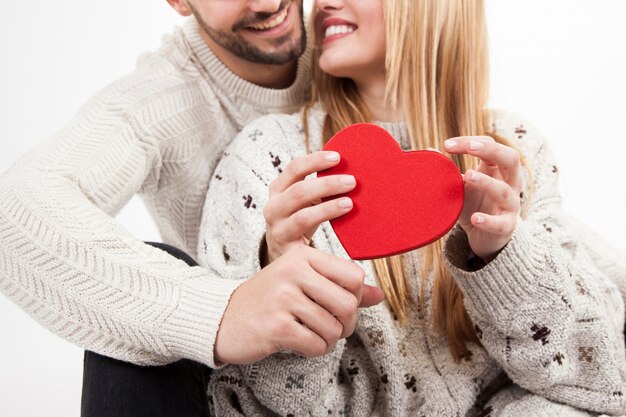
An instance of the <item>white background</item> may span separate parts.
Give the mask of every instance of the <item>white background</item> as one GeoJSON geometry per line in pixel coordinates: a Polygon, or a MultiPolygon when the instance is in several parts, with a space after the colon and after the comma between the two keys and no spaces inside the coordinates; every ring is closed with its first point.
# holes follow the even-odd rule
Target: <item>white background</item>
{"type": "MultiPolygon", "coordinates": [[[[626,147],[626,3],[622,0],[526,0],[487,0],[492,62],[492,106],[518,112],[539,127],[549,139],[559,162],[566,208],[622,250],[626,250],[626,219],[622,215],[626,207],[622,169],[626,147]]],[[[161,36],[182,21],[165,1],[139,0],[77,1],[52,2],[41,0],[6,2],[0,15],[0,172],[4,171],[23,153],[62,127],[85,100],[111,81],[132,71],[138,53],[158,47],[161,36]]],[[[64,341],[41,327],[5,298],[0,297],[0,416],[78,416],[82,371],[82,350],[64,341]]],[[[139,200],[133,200],[118,218],[140,239],[159,239],[139,200]]]]}

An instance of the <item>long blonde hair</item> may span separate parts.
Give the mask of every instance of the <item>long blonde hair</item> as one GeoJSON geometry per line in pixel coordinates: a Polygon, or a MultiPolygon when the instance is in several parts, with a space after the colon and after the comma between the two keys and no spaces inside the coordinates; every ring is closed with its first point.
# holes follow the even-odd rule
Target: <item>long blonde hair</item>
{"type": "MultiPolygon", "coordinates": [[[[386,100],[392,106],[402,109],[409,129],[412,149],[439,148],[443,139],[459,136],[476,135],[487,135],[488,63],[487,39],[483,0],[383,0],[386,37],[386,100]]],[[[430,273],[434,273],[432,312],[436,328],[446,335],[451,353],[457,361],[470,355],[467,342],[479,343],[472,323],[464,307],[463,296],[443,261],[443,244],[440,240],[425,248],[420,299],[421,305],[426,278],[430,273]]],[[[322,132],[324,143],[341,129],[354,123],[371,121],[371,117],[352,80],[345,78],[335,78],[323,72],[313,64],[313,89],[311,105],[320,102],[326,113],[322,132]]],[[[403,271],[401,255],[373,260],[377,278],[392,311],[399,320],[405,321],[413,300],[407,278],[403,271]]],[[[463,173],[478,163],[473,157],[452,155],[452,159],[463,173]]],[[[318,63],[321,52],[316,40],[313,47],[313,62],[318,63]]],[[[307,132],[307,107],[304,112],[305,132],[307,132]]],[[[503,139],[492,135],[498,141],[511,145],[503,139]]]]}

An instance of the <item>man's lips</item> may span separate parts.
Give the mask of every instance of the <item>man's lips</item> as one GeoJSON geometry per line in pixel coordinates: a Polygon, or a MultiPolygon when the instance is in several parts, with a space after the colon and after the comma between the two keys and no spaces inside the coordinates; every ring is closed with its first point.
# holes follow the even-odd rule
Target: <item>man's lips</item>
{"type": "Polygon", "coordinates": [[[258,31],[270,30],[278,26],[284,22],[288,15],[289,9],[289,5],[282,10],[278,12],[269,18],[261,22],[251,25],[244,26],[246,29],[250,29],[258,31]]]}

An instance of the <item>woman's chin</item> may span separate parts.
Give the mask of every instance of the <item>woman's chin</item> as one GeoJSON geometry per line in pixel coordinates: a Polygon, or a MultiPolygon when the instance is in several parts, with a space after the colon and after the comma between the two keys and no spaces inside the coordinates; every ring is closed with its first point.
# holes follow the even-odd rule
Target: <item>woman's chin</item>
{"type": "Polygon", "coordinates": [[[325,73],[333,77],[338,78],[351,78],[355,71],[352,71],[350,66],[341,64],[333,63],[334,64],[324,63],[321,59],[319,65],[321,70],[325,73]]]}

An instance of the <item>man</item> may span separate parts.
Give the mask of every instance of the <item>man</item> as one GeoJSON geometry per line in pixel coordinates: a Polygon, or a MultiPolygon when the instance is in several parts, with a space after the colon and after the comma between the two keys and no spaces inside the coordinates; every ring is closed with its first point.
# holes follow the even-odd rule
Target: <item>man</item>
{"type": "MultiPolygon", "coordinates": [[[[301,0],[167,0],[179,14],[194,17],[165,41],[160,50],[143,59],[133,74],[110,85],[86,104],[77,117],[51,141],[32,151],[0,178],[0,290],[51,330],[70,341],[105,356],[142,365],[164,365],[184,358],[212,367],[230,363],[251,363],[280,350],[293,350],[305,356],[319,356],[352,331],[356,309],[325,326],[331,330],[319,333],[313,340],[291,337],[306,313],[280,300],[292,291],[302,291],[301,277],[309,269],[334,282],[339,276],[351,283],[342,290],[364,307],[381,301],[381,293],[362,284],[363,275],[354,266],[311,248],[289,252],[244,283],[222,277],[214,271],[190,266],[166,253],[135,240],[112,219],[134,193],[140,193],[156,221],[164,240],[195,258],[199,223],[204,196],[222,151],[247,122],[268,112],[293,112],[307,99],[308,63],[301,0]]],[[[329,310],[347,308],[332,299],[315,301],[329,310]]],[[[110,384],[123,387],[123,376],[110,384]]],[[[87,366],[96,357],[86,354],[87,366]]]]}

